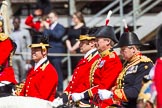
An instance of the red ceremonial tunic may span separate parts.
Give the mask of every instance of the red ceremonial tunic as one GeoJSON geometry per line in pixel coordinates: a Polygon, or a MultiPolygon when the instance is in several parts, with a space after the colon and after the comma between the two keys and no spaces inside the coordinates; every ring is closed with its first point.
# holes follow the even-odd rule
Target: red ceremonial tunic
{"type": "Polygon", "coordinates": [[[12,60],[11,60],[13,49],[14,51],[14,47],[12,41],[8,38],[4,40],[1,40],[1,35],[0,38],[0,66],[3,68],[0,73],[0,82],[3,81],[7,81],[11,82],[15,84],[17,83],[14,76],[14,71],[12,67],[12,60]]]}
{"type": "Polygon", "coordinates": [[[45,61],[42,65],[37,68],[36,70],[32,69],[31,70],[27,76],[25,84],[20,94],[20,96],[26,96],[35,97],[46,100],[51,101],[53,101],[55,97],[57,84],[58,84],[58,78],[57,73],[55,69],[49,61],[45,61]]]}
{"type": "MultiPolygon", "coordinates": [[[[89,96],[87,97],[95,98],[96,94],[97,96],[98,89],[105,89],[110,90],[115,84],[117,78],[122,69],[122,64],[119,57],[117,55],[114,51],[110,50],[105,50],[105,51],[101,53],[102,59],[98,60],[98,64],[97,62],[96,65],[95,64],[91,71],[90,77],[89,81],[90,79],[91,88],[87,91],[89,92],[84,94],[86,94],[89,96]]],[[[109,100],[104,100],[106,101],[100,101],[99,104],[101,108],[105,108],[107,106],[112,104],[112,101],[109,102],[109,100]]],[[[96,102],[91,101],[94,103],[96,102]]],[[[92,99],[95,100],[97,99],[92,99]]]]}
{"type": "Polygon", "coordinates": [[[90,87],[89,82],[89,75],[91,67],[91,66],[94,62],[95,61],[100,58],[100,56],[98,52],[99,51],[95,51],[93,52],[90,54],[89,54],[87,58],[85,58],[81,59],[74,70],[74,72],[72,78],[72,79],[65,90],[65,92],[67,92],[68,94],[75,93],[73,92],[78,93],[79,93],[84,91],[88,89],[90,87]]]}

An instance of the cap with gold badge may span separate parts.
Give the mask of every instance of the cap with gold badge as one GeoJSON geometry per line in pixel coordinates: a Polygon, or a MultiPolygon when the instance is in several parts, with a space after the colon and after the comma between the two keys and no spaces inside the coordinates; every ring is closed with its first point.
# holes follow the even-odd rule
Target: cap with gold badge
{"type": "Polygon", "coordinates": [[[28,46],[31,48],[42,47],[42,49],[44,49],[51,48],[51,47],[48,42],[48,37],[43,35],[37,35],[33,36],[32,40],[32,44],[28,46]]]}
{"type": "Polygon", "coordinates": [[[92,40],[96,39],[95,34],[95,33],[98,28],[96,27],[92,28],[85,28],[81,30],[81,35],[80,35],[78,40],[82,41],[85,40],[92,40]]]}

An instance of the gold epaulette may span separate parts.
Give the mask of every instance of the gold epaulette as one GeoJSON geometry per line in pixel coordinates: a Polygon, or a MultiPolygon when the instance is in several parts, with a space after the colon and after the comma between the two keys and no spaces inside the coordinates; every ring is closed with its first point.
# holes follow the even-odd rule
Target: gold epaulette
{"type": "Polygon", "coordinates": [[[115,58],[115,55],[112,51],[109,55],[109,58],[115,58]]]}
{"type": "Polygon", "coordinates": [[[141,56],[141,57],[140,61],[143,62],[151,62],[153,61],[149,58],[145,56],[141,56]]]}
{"type": "Polygon", "coordinates": [[[0,33],[0,41],[3,41],[7,39],[8,37],[9,36],[4,33],[0,33]]]}
{"type": "Polygon", "coordinates": [[[102,52],[101,51],[101,56],[104,57],[105,56],[109,56],[111,58],[115,58],[115,54],[113,53],[114,51],[110,49],[108,49],[106,50],[102,52]]]}

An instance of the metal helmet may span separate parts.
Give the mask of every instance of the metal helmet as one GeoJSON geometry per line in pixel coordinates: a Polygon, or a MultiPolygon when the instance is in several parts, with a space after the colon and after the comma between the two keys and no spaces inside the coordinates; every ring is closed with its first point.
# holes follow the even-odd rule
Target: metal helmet
{"type": "Polygon", "coordinates": [[[115,47],[115,48],[120,47],[134,45],[138,45],[138,46],[142,45],[136,34],[132,32],[124,32],[121,36],[119,40],[119,42],[115,47]]]}

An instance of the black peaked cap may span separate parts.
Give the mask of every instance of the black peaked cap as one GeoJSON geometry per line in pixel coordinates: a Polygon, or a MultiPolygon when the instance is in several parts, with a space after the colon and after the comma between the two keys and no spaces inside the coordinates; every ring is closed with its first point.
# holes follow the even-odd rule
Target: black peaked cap
{"type": "Polygon", "coordinates": [[[40,47],[44,46],[48,48],[51,48],[51,46],[49,46],[49,41],[48,36],[42,35],[33,35],[32,38],[32,44],[28,46],[31,47],[40,47]]]}

